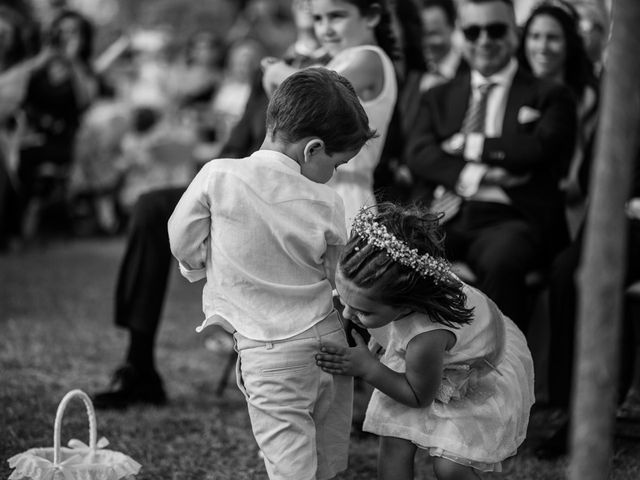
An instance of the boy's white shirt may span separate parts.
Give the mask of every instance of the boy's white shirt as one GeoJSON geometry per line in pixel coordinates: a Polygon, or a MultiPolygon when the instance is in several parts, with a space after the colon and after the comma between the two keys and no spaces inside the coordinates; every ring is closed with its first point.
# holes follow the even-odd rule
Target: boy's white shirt
{"type": "Polygon", "coordinates": [[[169,236],[172,252],[179,262],[181,272],[191,283],[206,277],[203,293],[205,320],[199,330],[214,322],[255,340],[281,340],[301,333],[326,317],[333,309],[332,294],[333,276],[338,257],[347,237],[342,199],[331,187],[313,182],[301,175],[299,165],[292,159],[276,151],[260,150],[245,159],[217,159],[206,164],[188,187],[169,220],[169,236]]]}

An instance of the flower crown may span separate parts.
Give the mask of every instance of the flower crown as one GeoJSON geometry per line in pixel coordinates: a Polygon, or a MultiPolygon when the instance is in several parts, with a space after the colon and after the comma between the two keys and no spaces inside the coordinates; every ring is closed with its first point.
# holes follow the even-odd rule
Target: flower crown
{"type": "Polygon", "coordinates": [[[423,277],[431,277],[436,284],[445,282],[454,278],[450,265],[445,259],[435,257],[427,253],[420,255],[417,249],[411,248],[404,242],[388,231],[386,227],[375,220],[375,214],[366,207],[362,207],[354,219],[352,226],[354,231],[369,244],[386,251],[393,260],[414,270],[423,277]]]}

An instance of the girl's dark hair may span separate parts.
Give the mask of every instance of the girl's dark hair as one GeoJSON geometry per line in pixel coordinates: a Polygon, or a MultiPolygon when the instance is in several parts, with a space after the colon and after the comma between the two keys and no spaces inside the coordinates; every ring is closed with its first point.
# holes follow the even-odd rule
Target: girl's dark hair
{"type": "Polygon", "coordinates": [[[587,54],[582,37],[579,32],[579,15],[572,5],[561,0],[548,0],[538,5],[531,13],[523,27],[521,40],[517,54],[519,62],[525,69],[532,72],[531,66],[526,57],[526,38],[532,23],[534,19],[541,15],[547,15],[553,18],[560,24],[565,38],[566,50],[564,72],[564,81],[574,94],[577,99],[581,98],[586,88],[597,84],[592,63],[587,54]]]}
{"type": "Polygon", "coordinates": [[[85,65],[89,65],[93,54],[94,40],[94,26],[87,18],[78,12],[73,10],[64,10],[53,20],[49,31],[51,44],[59,47],[61,39],[60,25],[67,19],[73,19],[78,23],[79,29],[80,43],[79,58],[85,65]]]}
{"type": "Polygon", "coordinates": [[[395,2],[395,13],[401,38],[402,50],[401,54],[403,62],[404,74],[410,71],[418,71],[425,72],[427,68],[422,46],[423,32],[423,28],[420,9],[414,0],[404,0],[395,2]]]}
{"type": "Polygon", "coordinates": [[[393,24],[392,15],[388,4],[388,0],[344,0],[357,7],[362,15],[369,15],[377,13],[380,15],[380,20],[376,26],[374,32],[378,46],[393,60],[398,60],[399,54],[396,36],[393,29],[393,24]]]}
{"type": "MultiPolygon", "coordinates": [[[[360,288],[372,289],[378,302],[395,307],[406,308],[428,315],[431,320],[450,327],[457,327],[471,322],[473,318],[473,309],[466,306],[467,297],[463,291],[463,283],[453,275],[435,281],[433,276],[422,276],[415,270],[393,260],[386,250],[374,246],[353,231],[340,259],[338,268],[343,276],[360,288]]],[[[427,253],[433,257],[444,258],[443,233],[439,226],[440,215],[434,214],[419,206],[403,207],[387,202],[378,205],[375,221],[382,225],[399,240],[418,250],[419,256],[427,253]]]]}

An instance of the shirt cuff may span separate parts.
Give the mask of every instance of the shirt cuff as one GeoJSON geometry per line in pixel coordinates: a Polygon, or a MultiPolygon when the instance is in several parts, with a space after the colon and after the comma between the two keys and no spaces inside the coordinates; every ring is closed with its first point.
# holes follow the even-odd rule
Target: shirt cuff
{"type": "Polygon", "coordinates": [[[469,161],[473,161],[477,162],[481,160],[481,158],[484,146],[484,142],[485,136],[480,133],[470,133],[466,135],[464,151],[464,158],[469,161]]]}
{"type": "Polygon", "coordinates": [[[488,165],[477,163],[467,163],[461,172],[455,187],[455,190],[457,194],[464,198],[470,197],[476,194],[479,188],[482,179],[488,169],[488,165]]]}
{"type": "Polygon", "coordinates": [[[206,267],[198,269],[191,269],[181,263],[179,263],[180,272],[189,282],[193,283],[207,277],[206,276],[206,267]]]}

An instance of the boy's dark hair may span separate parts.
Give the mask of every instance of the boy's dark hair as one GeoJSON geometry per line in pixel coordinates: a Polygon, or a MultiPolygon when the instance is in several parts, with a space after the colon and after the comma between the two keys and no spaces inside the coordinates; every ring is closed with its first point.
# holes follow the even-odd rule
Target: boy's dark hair
{"type": "MultiPolygon", "coordinates": [[[[373,294],[378,302],[395,307],[406,308],[428,315],[431,320],[447,326],[455,327],[472,322],[474,309],[466,306],[467,297],[462,289],[463,283],[455,276],[434,281],[435,276],[422,276],[416,270],[393,260],[386,250],[370,244],[353,231],[341,256],[338,267],[343,276],[360,288],[374,288],[373,294]]],[[[386,227],[387,231],[411,248],[417,249],[420,255],[428,254],[437,258],[444,258],[444,236],[439,225],[440,216],[417,206],[411,207],[402,207],[392,203],[386,202],[378,205],[375,221],[386,227]]]]}
{"type": "Polygon", "coordinates": [[[274,93],[267,108],[266,121],[267,133],[273,140],[277,136],[288,142],[295,142],[306,137],[316,136],[324,141],[327,154],[357,150],[377,134],[370,129],[368,118],[352,86],[348,80],[335,72],[321,67],[313,67],[296,72],[283,81],[274,93]]]}

